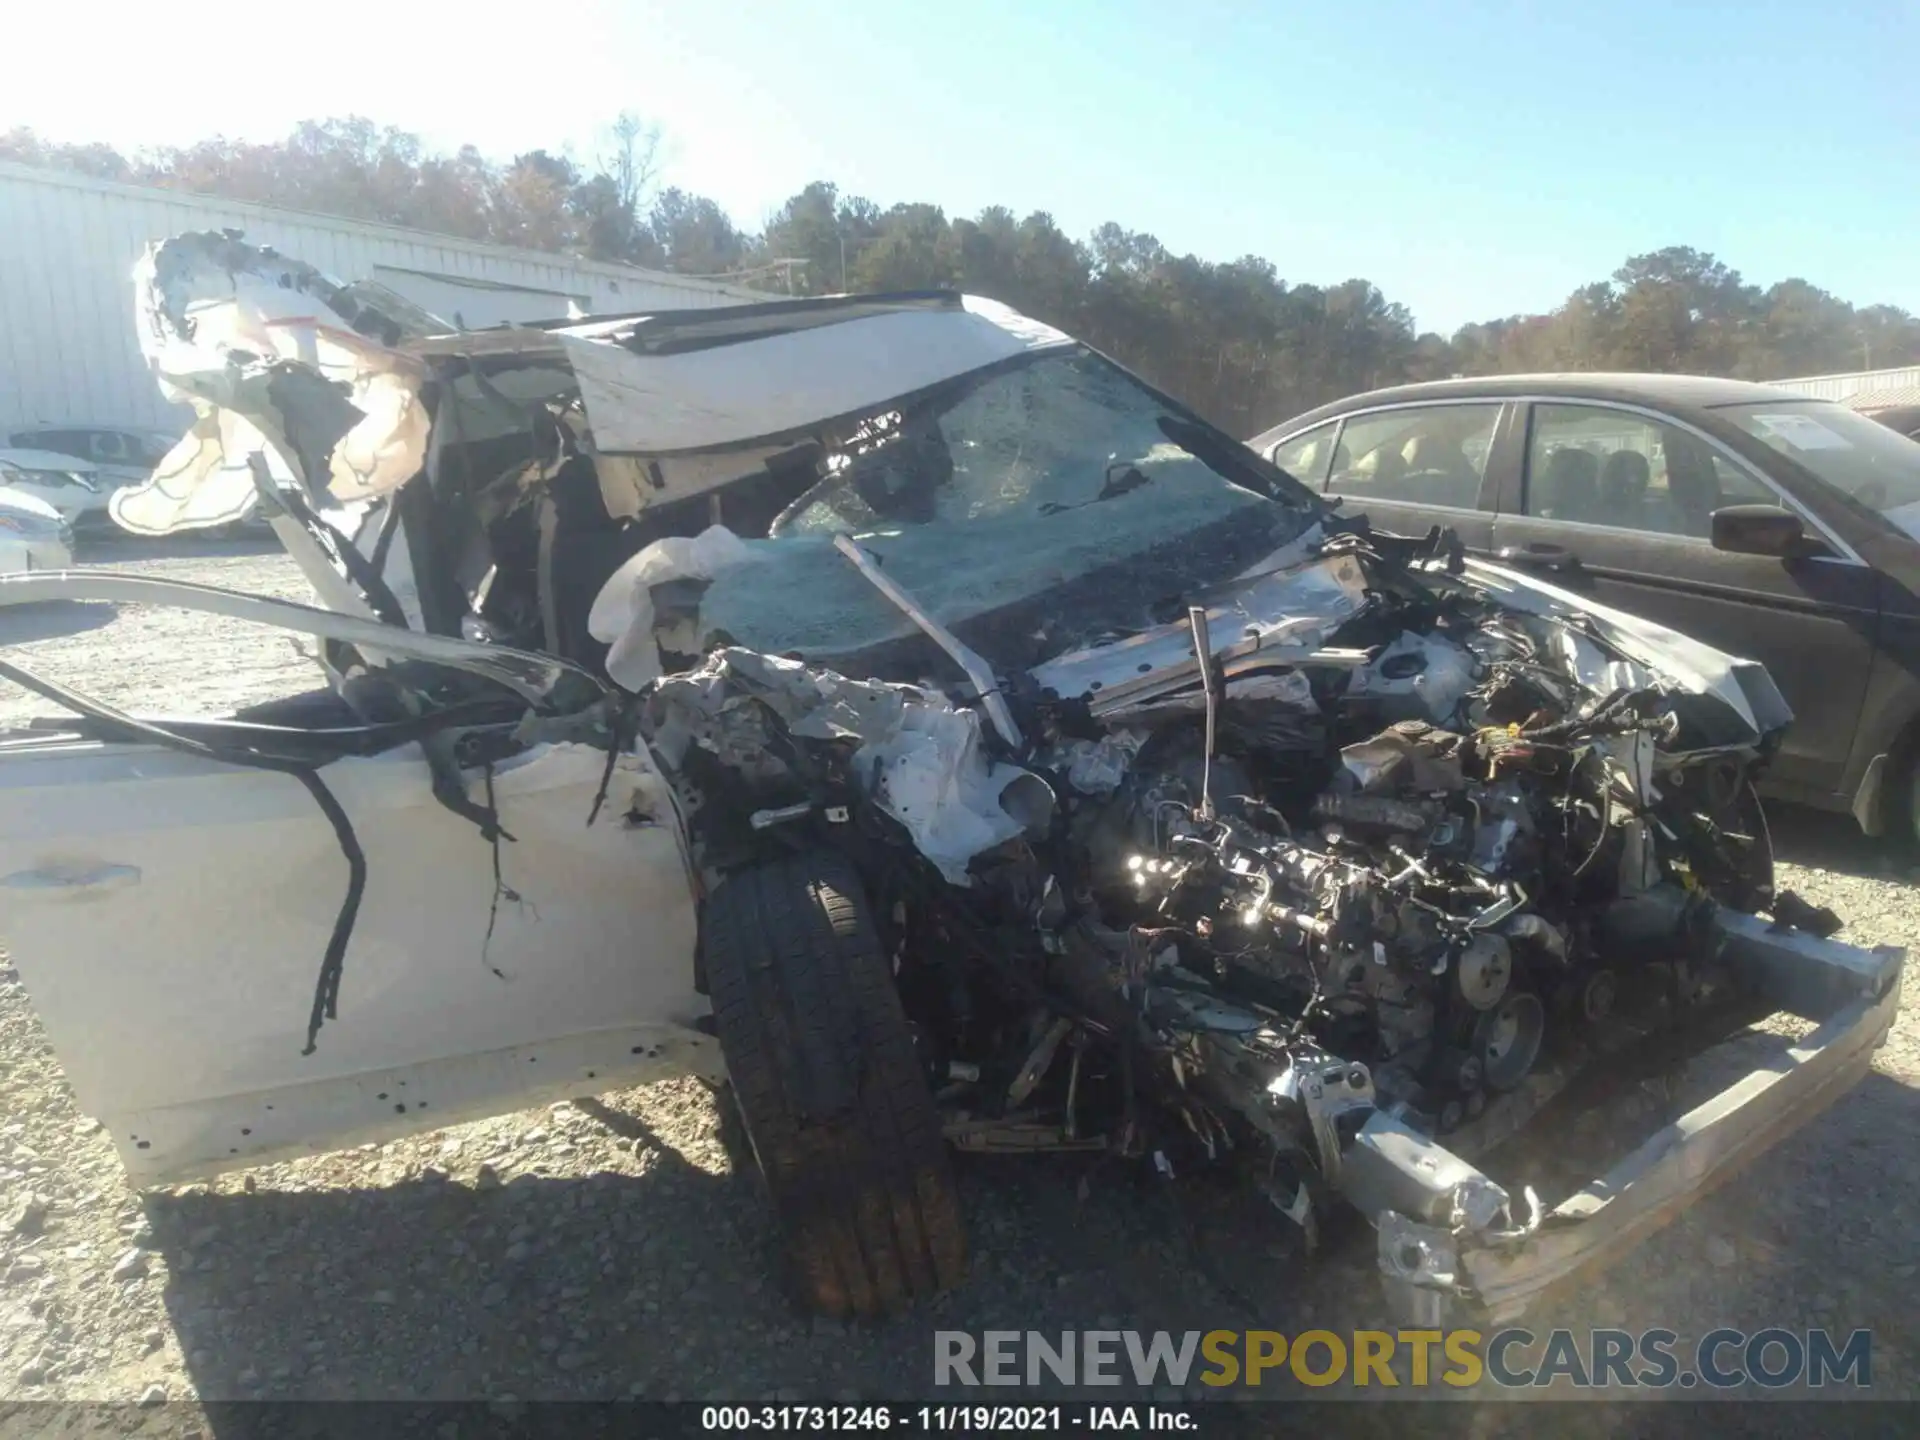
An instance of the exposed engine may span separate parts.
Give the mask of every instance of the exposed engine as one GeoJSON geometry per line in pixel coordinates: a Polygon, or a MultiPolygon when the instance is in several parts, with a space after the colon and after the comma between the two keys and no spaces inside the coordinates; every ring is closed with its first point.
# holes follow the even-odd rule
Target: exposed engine
{"type": "MultiPolygon", "coordinates": [[[[1224,787],[1211,810],[1187,779],[1192,767],[1156,774],[1136,786],[1125,875],[1133,893],[1108,900],[1147,936],[1163,984],[1191,975],[1221,1000],[1246,1006],[1228,1029],[1283,1018],[1330,1052],[1369,1063],[1382,1100],[1405,1103],[1428,1128],[1446,1131],[1482,1110],[1486,1093],[1515,1090],[1541,1055],[1548,999],[1578,978],[1589,1009],[1604,1006],[1608,975],[1570,937],[1569,926],[1536,908],[1552,891],[1543,874],[1547,853],[1584,831],[1591,859],[1600,848],[1602,795],[1571,809],[1541,790],[1542,778],[1565,778],[1567,752],[1535,747],[1503,730],[1463,736],[1413,719],[1346,749],[1334,781],[1295,820],[1253,795],[1244,769],[1235,762],[1217,763],[1212,781],[1224,787]]],[[[1187,1012],[1220,1029],[1219,1003],[1187,1012]]]]}
{"type": "MultiPolygon", "coordinates": [[[[1608,943],[1608,907],[1667,878],[1752,905],[1764,901],[1757,837],[1729,822],[1752,816],[1741,768],[1708,759],[1689,771],[1659,753],[1681,725],[1669,695],[1644,682],[1593,695],[1567,666],[1548,663],[1557,623],[1491,614],[1463,633],[1456,624],[1406,631],[1372,650],[1369,663],[1314,675],[1316,733],[1275,736],[1254,705],[1218,701],[1214,747],[1202,722],[1173,723],[1140,738],[1128,775],[1104,799],[1076,810],[1111,981],[1173,1058],[1178,1083],[1225,1105],[1275,1140],[1306,1140],[1294,1090],[1319,1065],[1359,1062],[1345,1091],[1357,1108],[1378,1106],[1427,1134],[1448,1134],[1483,1116],[1491,1099],[1530,1109],[1557,1087],[1562,1073],[1540,1074],[1546,1057],[1572,1058],[1613,1013],[1622,990],[1672,989],[1674,952],[1655,946],[1627,956],[1608,943]]],[[[1689,999],[1714,993],[1711,975],[1691,973],[1689,999]]]]}
{"type": "Polygon", "coordinates": [[[703,863],[720,872],[784,834],[847,851],[888,906],[897,981],[955,1145],[972,1150],[1105,1149],[1154,1158],[1160,1168],[1252,1159],[1265,1194],[1312,1235],[1315,1187],[1337,1186],[1360,1208],[1445,1219],[1453,1206],[1485,1237],[1523,1226],[1506,1191],[1482,1177],[1429,1174],[1391,1134],[1438,1136],[1469,1157],[1515,1132],[1594,1058],[1743,996],[1690,926],[1720,901],[1746,911],[1771,905],[1771,857],[1749,779],[1758,749],[1725,722],[1726,702],[1649,670],[1572,616],[1506,606],[1451,568],[1416,571],[1346,539],[1258,580],[1216,615],[1245,638],[1214,644],[1206,612],[1048,662],[1008,692],[997,745],[980,710],[928,688],[863,680],[735,649],[657,687],[648,736],[694,802],[703,863]]]}

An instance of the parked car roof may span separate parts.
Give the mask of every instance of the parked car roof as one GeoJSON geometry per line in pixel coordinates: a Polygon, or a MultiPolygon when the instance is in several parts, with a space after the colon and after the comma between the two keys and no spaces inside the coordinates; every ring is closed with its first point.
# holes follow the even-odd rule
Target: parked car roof
{"type": "Polygon", "coordinates": [[[1376,405],[1477,397],[1500,398],[1544,392],[1571,397],[1652,403],[1668,408],[1706,409],[1735,405],[1809,399],[1788,388],[1708,376],[1629,372],[1576,372],[1513,374],[1449,379],[1385,388],[1342,398],[1268,429],[1249,443],[1259,445],[1333,415],[1376,405]]]}

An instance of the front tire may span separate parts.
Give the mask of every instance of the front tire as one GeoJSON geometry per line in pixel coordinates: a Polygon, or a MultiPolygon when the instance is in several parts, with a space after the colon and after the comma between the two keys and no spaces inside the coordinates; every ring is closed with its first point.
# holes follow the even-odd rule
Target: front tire
{"type": "Polygon", "coordinates": [[[769,862],[729,877],[708,898],[703,913],[704,962],[718,1034],[748,1138],[778,1214],[789,1259],[804,1303],[826,1315],[869,1317],[892,1313],[958,1282],[966,1265],[964,1231],[940,1123],[859,878],[843,857],[822,850],[769,862]]]}

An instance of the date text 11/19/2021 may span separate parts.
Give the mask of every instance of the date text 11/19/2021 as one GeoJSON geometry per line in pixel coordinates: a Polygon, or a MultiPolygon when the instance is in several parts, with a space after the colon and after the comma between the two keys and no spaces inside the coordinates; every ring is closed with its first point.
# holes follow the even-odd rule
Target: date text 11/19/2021
{"type": "Polygon", "coordinates": [[[889,1432],[938,1434],[1039,1433],[1125,1431],[1189,1433],[1199,1430],[1197,1414],[1179,1405],[1082,1404],[1034,1405],[939,1404],[927,1405],[825,1405],[791,1404],[703,1406],[699,1430],[710,1433],[799,1432],[889,1432]]]}

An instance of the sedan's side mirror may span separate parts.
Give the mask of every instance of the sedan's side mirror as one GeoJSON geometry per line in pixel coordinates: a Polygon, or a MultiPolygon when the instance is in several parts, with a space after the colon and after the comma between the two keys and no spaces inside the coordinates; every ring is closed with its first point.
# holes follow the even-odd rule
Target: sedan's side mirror
{"type": "Polygon", "coordinates": [[[1768,504],[1740,504],[1716,509],[1711,516],[1711,543],[1715,549],[1727,552],[1787,559],[1825,553],[1827,547],[1806,535],[1801,517],[1784,507],[1768,504]]]}

